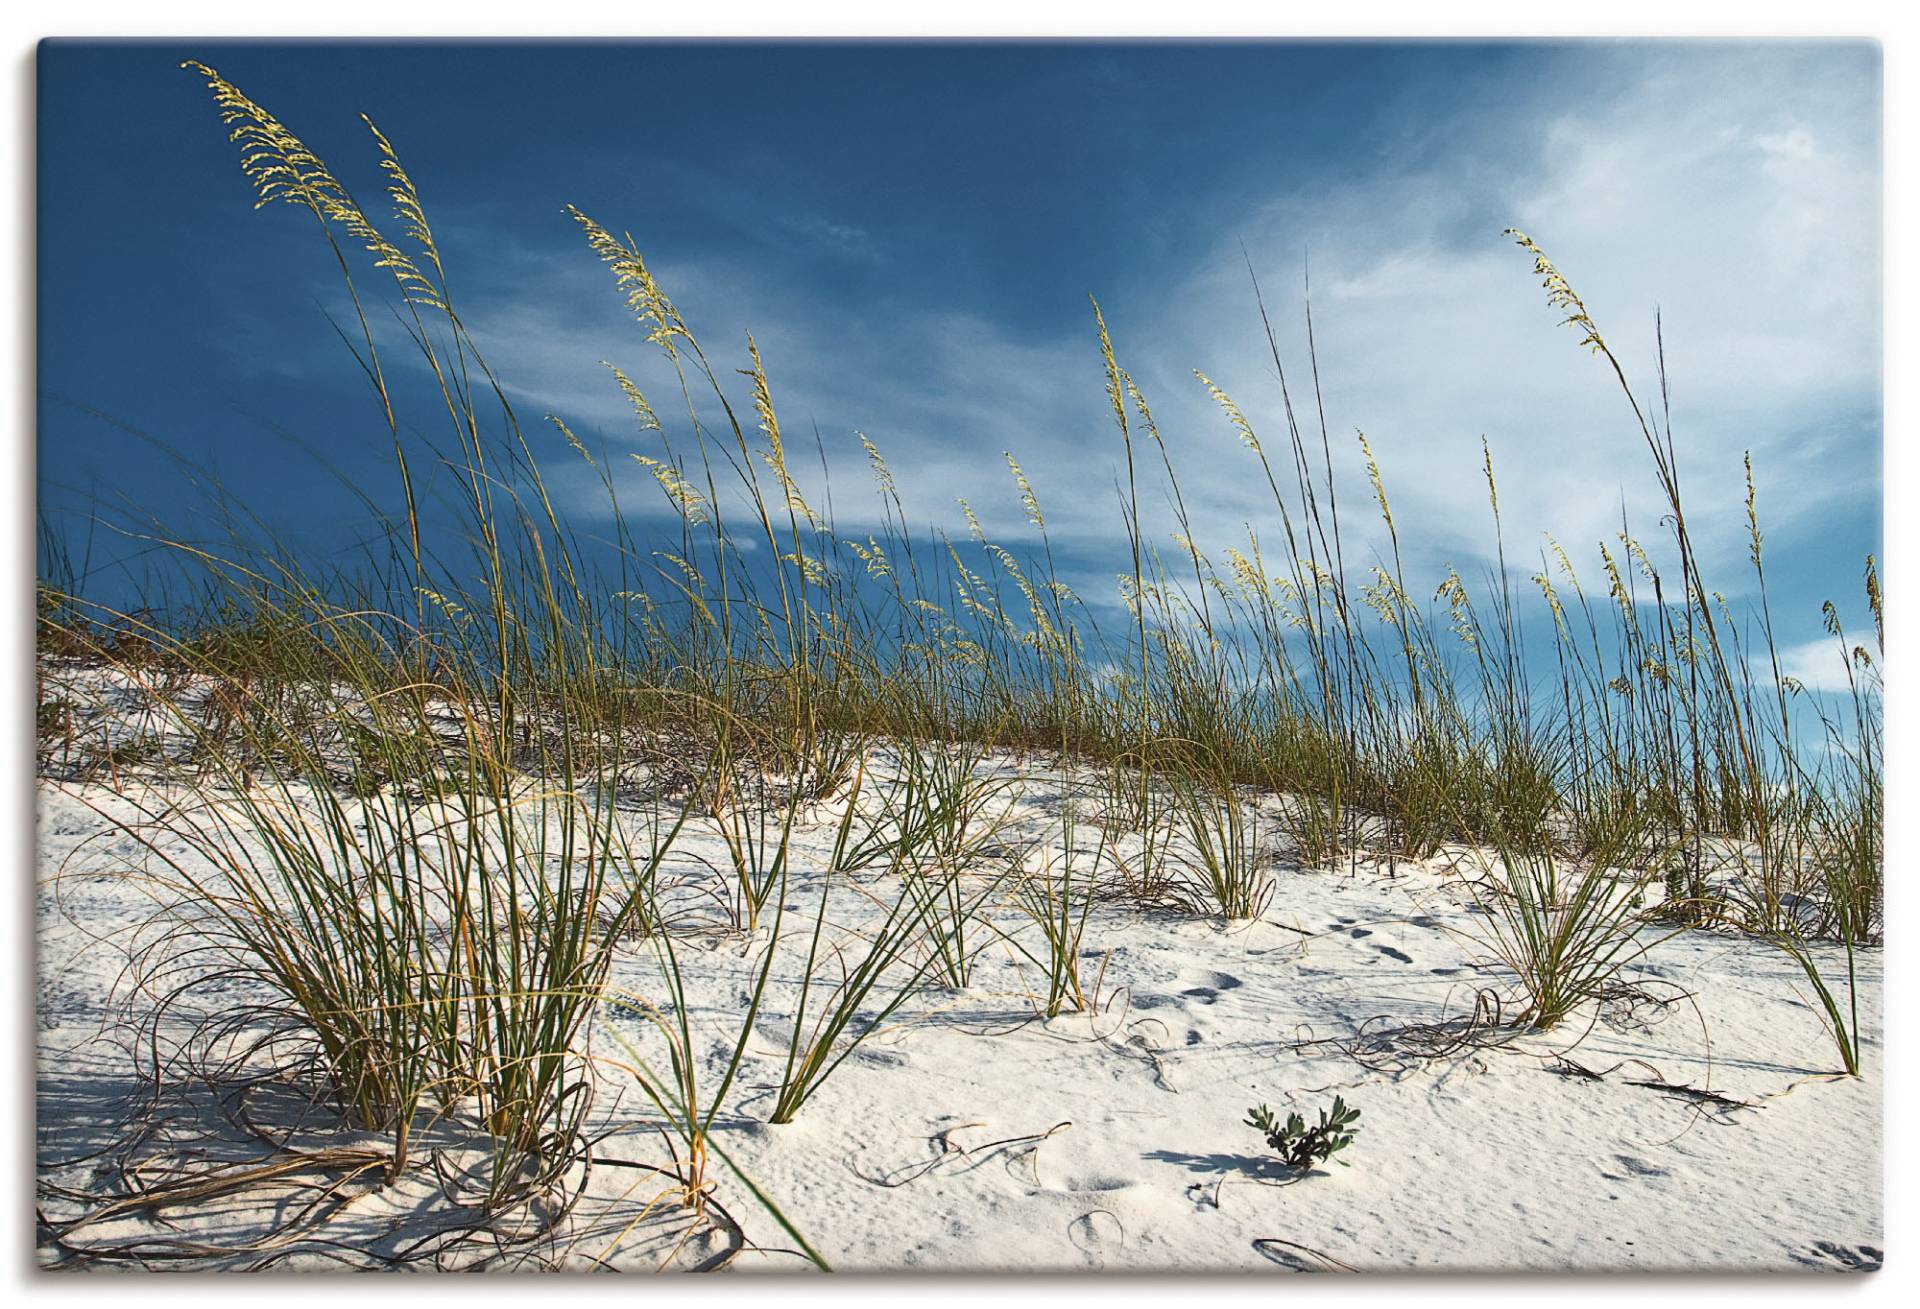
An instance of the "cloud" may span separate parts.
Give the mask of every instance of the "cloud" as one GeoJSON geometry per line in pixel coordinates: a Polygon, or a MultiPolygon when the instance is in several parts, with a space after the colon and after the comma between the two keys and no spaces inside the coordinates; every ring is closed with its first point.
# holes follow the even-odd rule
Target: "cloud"
{"type": "Polygon", "coordinates": [[[1817,143],[1813,133],[1804,127],[1797,126],[1788,130],[1755,136],[1754,145],[1764,153],[1789,164],[1810,161],[1815,157],[1817,143]]]}
{"type": "MultiPolygon", "coordinates": [[[[1838,640],[1830,637],[1785,647],[1778,653],[1781,676],[1794,679],[1809,691],[1845,694],[1851,690],[1848,674],[1849,646],[1844,648],[1838,640]]],[[[1771,662],[1762,654],[1752,659],[1756,676],[1765,684],[1772,678],[1771,662]]],[[[1863,686],[1873,682],[1869,674],[1857,670],[1855,676],[1863,686]]]]}
{"type": "MultiPolygon", "coordinates": [[[[1873,84],[1803,53],[1761,50],[1724,58],[1696,48],[1632,58],[1589,74],[1611,94],[1562,109],[1563,90],[1504,112],[1540,122],[1533,134],[1492,133],[1495,151],[1476,143],[1472,118],[1444,156],[1398,159],[1361,186],[1276,201],[1250,221],[1246,245],[1256,268],[1298,268],[1301,250],[1312,251],[1316,339],[1334,440],[1351,447],[1353,428],[1365,428],[1382,459],[1396,514],[1443,550],[1483,557],[1490,543],[1478,440],[1490,442],[1510,538],[1529,550],[1550,527],[1573,549],[1617,531],[1623,498],[1638,532],[1652,537],[1661,507],[1638,426],[1610,371],[1559,330],[1523,254],[1497,237],[1509,222],[1536,236],[1582,293],[1647,406],[1659,408],[1654,311],[1662,313],[1680,465],[1702,541],[1728,541],[1725,561],[1738,559],[1742,451],[1753,449],[1764,512],[1777,533],[1841,510],[1873,512],[1879,380],[1878,148],[1873,84]]],[[[1225,241],[1188,287],[1176,338],[1190,337],[1240,403],[1276,424],[1272,359],[1244,330],[1246,265],[1238,241],[1225,241]]],[[[1281,316],[1280,342],[1298,404],[1309,357],[1297,313],[1281,316]]],[[[1297,309],[1299,297],[1269,284],[1268,297],[1297,309]]]]}
{"type": "MultiPolygon", "coordinates": [[[[1744,576],[1742,452],[1752,450],[1770,549],[1810,549],[1829,516],[1877,514],[1880,364],[1878,66],[1870,46],[1583,46],[1540,54],[1528,79],[1465,89],[1456,108],[1405,106],[1358,178],[1270,198],[1195,229],[1184,264],[1148,277],[1121,268],[1103,295],[1118,350],[1157,411],[1204,545],[1215,553],[1255,532],[1274,555],[1280,526],[1264,474],[1190,372],[1206,370],[1251,416],[1289,494],[1292,477],[1281,388],[1247,272],[1259,272],[1291,401],[1317,460],[1323,412],[1352,566],[1388,548],[1353,435],[1364,429],[1378,455],[1414,580],[1432,582],[1447,561],[1472,572],[1496,549],[1480,457],[1483,436],[1494,460],[1507,550],[1519,568],[1533,568],[1550,529],[1585,570],[1623,518],[1652,545],[1664,510],[1634,413],[1608,368],[1558,325],[1524,253],[1499,235],[1510,224],[1537,237],[1581,292],[1647,410],[1661,412],[1654,313],[1662,314],[1674,436],[1695,537],[1709,550],[1710,581],[1737,596],[1744,576]],[[1313,354],[1309,354],[1301,272],[1311,270],[1313,354]]],[[[826,504],[811,436],[819,425],[835,512],[850,530],[878,519],[856,428],[886,452],[914,523],[964,530],[953,500],[964,496],[999,538],[1032,541],[1000,452],[1015,452],[1039,494],[1054,539],[1085,561],[1118,551],[1122,449],[1107,402],[1090,316],[1036,332],[949,308],[835,297],[768,269],[707,259],[655,267],[732,386],[752,326],[810,499],[826,504]]],[[[600,433],[618,451],[642,441],[598,359],[627,366],[668,416],[678,402],[673,377],[644,343],[591,257],[520,249],[504,262],[471,320],[520,402],[600,433]]],[[[786,229],[842,256],[871,257],[872,233],[818,217],[797,217],[786,229]]],[[[1151,452],[1141,448],[1148,527],[1164,548],[1173,522],[1151,452]]],[[[651,504],[651,486],[636,465],[622,489],[629,506],[651,504]]],[[[582,469],[578,508],[605,504],[582,469]]]]}
{"type": "Polygon", "coordinates": [[[833,255],[868,262],[879,262],[882,258],[878,243],[870,232],[860,227],[815,216],[792,217],[788,216],[780,219],[782,226],[802,237],[811,245],[833,255]]]}

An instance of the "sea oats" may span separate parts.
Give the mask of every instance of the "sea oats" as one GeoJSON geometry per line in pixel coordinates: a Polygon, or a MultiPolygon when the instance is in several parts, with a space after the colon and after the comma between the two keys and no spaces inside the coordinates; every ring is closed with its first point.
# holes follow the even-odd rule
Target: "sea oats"
{"type": "Polygon", "coordinates": [[[693,526],[709,522],[704,494],[686,478],[678,468],[668,462],[634,452],[630,457],[647,469],[685,520],[693,526]]]}
{"type": "Polygon", "coordinates": [[[602,359],[601,365],[611,371],[619,388],[633,410],[641,431],[663,431],[661,423],[652,407],[638,387],[620,367],[602,359]]]}
{"type": "Polygon", "coordinates": [[[556,415],[550,414],[546,416],[548,422],[556,428],[569,444],[588,464],[597,466],[591,454],[567,424],[556,415]]]}
{"type": "Polygon", "coordinates": [[[1011,452],[1002,452],[1019,488],[1021,501],[1029,522],[1035,526],[1044,530],[1045,522],[1038,501],[1029,482],[1020,465],[1011,452]]]}
{"type": "Polygon", "coordinates": [[[1244,445],[1257,454],[1261,452],[1261,446],[1250,422],[1237,404],[1205,374],[1196,369],[1192,374],[1198,379],[1209,395],[1224,412],[1244,445]]]}
{"type": "Polygon", "coordinates": [[[648,330],[648,339],[659,346],[672,358],[677,358],[677,340],[692,340],[684,322],[647,267],[636,245],[629,239],[623,243],[576,207],[568,204],[566,211],[584,231],[590,247],[614,275],[617,287],[624,293],[628,309],[648,330]]]}

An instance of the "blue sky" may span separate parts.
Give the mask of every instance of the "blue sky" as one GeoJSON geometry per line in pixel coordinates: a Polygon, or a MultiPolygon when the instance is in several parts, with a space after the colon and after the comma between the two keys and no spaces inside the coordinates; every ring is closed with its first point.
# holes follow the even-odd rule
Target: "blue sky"
{"type": "MultiPolygon", "coordinates": [[[[1740,454],[1753,450],[1781,625],[1791,644],[1816,639],[1821,598],[1857,616],[1861,558],[1880,542],[1880,52],[1868,44],[585,45],[44,45],[39,59],[40,463],[43,502],[54,514],[125,496],[187,529],[200,501],[140,431],[205,465],[263,518],[314,550],[338,549],[367,519],[308,452],[385,487],[390,447],[327,314],[342,304],[327,250],[292,209],[257,212],[202,85],[178,61],[204,58],[297,131],[372,206],[380,181],[358,111],[392,138],[426,196],[464,313],[528,419],[553,411],[597,445],[646,451],[598,360],[620,362],[665,401],[663,373],[561,208],[570,202],[633,236],[718,363],[744,364],[744,329],[758,338],[789,431],[821,430],[843,526],[873,513],[856,428],[885,450],[918,521],[962,530],[956,495],[1016,548],[1029,534],[1001,452],[1020,457],[1083,595],[1108,595],[1117,566],[1116,461],[1086,296],[1099,295],[1122,358],[1155,405],[1212,552],[1276,530],[1262,481],[1190,371],[1204,369],[1279,443],[1279,392],[1246,274],[1258,271],[1296,396],[1307,375],[1300,274],[1310,260],[1321,376],[1362,554],[1382,538],[1361,514],[1356,427],[1379,453],[1415,580],[1430,586],[1449,562],[1471,576],[1492,549],[1478,464],[1483,434],[1498,466],[1509,550],[1531,566],[1550,528],[1591,578],[1623,506],[1652,538],[1656,490],[1637,431],[1609,376],[1560,328],[1504,227],[1531,231],[1574,281],[1639,385],[1652,392],[1654,309],[1663,312],[1681,466],[1714,580],[1736,599],[1745,585],[1740,454]]],[[[582,468],[562,486],[583,522],[602,510],[582,468]]],[[[628,501],[649,504],[636,466],[628,501]]]]}

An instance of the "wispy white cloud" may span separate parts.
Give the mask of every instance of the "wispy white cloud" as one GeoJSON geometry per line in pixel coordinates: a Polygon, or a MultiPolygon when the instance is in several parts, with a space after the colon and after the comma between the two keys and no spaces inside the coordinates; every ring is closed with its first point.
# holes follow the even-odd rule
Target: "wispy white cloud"
{"type": "MultiPolygon", "coordinates": [[[[1534,234],[1578,287],[1648,405],[1658,405],[1654,311],[1663,314],[1676,444],[1700,540],[1725,544],[1716,562],[1729,593],[1739,591],[1742,451],[1752,450],[1771,543],[1786,548],[1816,540],[1827,517],[1876,513],[1880,365],[1878,65],[1867,47],[1585,47],[1567,71],[1385,140],[1364,177],[1230,211],[1191,233],[1191,259],[1171,280],[1149,284],[1122,267],[1104,298],[1122,357],[1155,405],[1207,545],[1220,549],[1255,529],[1271,544],[1279,529],[1263,477],[1189,371],[1204,368],[1248,411],[1272,452],[1285,450],[1279,386],[1248,283],[1248,261],[1260,272],[1297,413],[1319,439],[1297,269],[1311,255],[1313,323],[1329,436],[1347,493],[1341,509],[1359,557],[1382,544],[1352,433],[1363,428],[1380,456],[1403,538],[1423,543],[1415,568],[1480,564],[1493,549],[1479,456],[1483,436],[1495,460],[1509,552],[1530,563],[1551,529],[1582,564],[1628,513],[1637,533],[1656,538],[1660,506],[1634,417],[1609,372],[1557,326],[1523,254],[1498,234],[1509,223],[1534,234]]],[[[743,361],[741,328],[754,328],[790,438],[822,430],[836,510],[849,526],[876,512],[854,428],[879,441],[918,521],[957,526],[956,497],[967,497],[995,534],[1030,536],[1000,452],[1014,450],[1037,488],[1056,539],[1093,554],[1120,533],[1113,495],[1121,460],[1087,314],[1037,337],[975,314],[820,298],[727,262],[659,259],[657,271],[723,368],[743,361]]],[[[596,361],[608,357],[632,370],[667,415],[673,380],[642,344],[593,261],[523,250],[474,321],[524,404],[631,441],[625,405],[596,361]]],[[[849,255],[875,248],[870,232],[818,218],[799,218],[789,230],[849,255]]],[[[1164,542],[1171,518],[1155,492],[1150,525],[1164,542]]],[[[636,466],[630,503],[648,492],[636,466]]]]}
{"type": "MultiPolygon", "coordinates": [[[[1830,637],[1787,646],[1779,652],[1780,673],[1810,691],[1846,694],[1855,683],[1849,680],[1848,671],[1853,659],[1853,645],[1844,646],[1837,640],[1830,637]]],[[[1763,655],[1754,658],[1755,672],[1764,682],[1772,677],[1771,661],[1763,655]]],[[[1873,685],[1871,677],[1855,664],[1855,677],[1861,686],[1873,685]]]]}
{"type": "Polygon", "coordinates": [[[814,215],[782,217],[780,224],[815,247],[833,255],[868,262],[879,262],[882,257],[878,242],[872,233],[859,226],[814,215]]]}
{"type": "MultiPolygon", "coordinates": [[[[1639,528],[1651,535],[1657,506],[1639,431],[1609,372],[1558,330],[1521,253],[1497,237],[1508,222],[1537,237],[1581,291],[1648,404],[1658,404],[1654,310],[1663,313],[1681,469],[1709,538],[1739,539],[1722,529],[1740,513],[1740,452],[1753,449],[1764,511],[1777,530],[1828,512],[1871,512],[1879,378],[1878,149],[1873,82],[1783,49],[1702,63],[1699,50],[1679,49],[1632,77],[1641,57],[1596,79],[1619,86],[1606,100],[1507,106],[1542,123],[1531,150],[1489,160],[1467,133],[1447,155],[1395,161],[1362,187],[1278,201],[1255,219],[1246,240],[1256,267],[1296,267],[1303,248],[1313,253],[1315,324],[1331,426],[1343,444],[1364,427],[1381,455],[1398,513],[1446,550],[1478,554],[1488,545],[1477,443],[1484,434],[1493,450],[1511,537],[1533,541],[1551,527],[1572,547],[1616,528],[1623,494],[1639,528]]],[[[1187,289],[1182,319],[1216,374],[1251,411],[1273,412],[1270,358],[1243,332],[1245,267],[1237,242],[1227,241],[1187,289]]],[[[1281,314],[1281,347],[1300,388],[1308,357],[1299,324],[1281,314]]]]}

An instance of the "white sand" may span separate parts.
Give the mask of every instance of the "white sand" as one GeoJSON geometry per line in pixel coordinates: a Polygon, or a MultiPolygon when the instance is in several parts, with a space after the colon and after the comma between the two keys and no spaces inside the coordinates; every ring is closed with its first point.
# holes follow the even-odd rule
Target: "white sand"
{"type": "MultiPolygon", "coordinates": [[[[1792,961],[1753,939],[1694,930],[1658,942],[1630,973],[1673,1002],[1580,1015],[1552,1033],[1480,1031],[1459,1049],[1419,1027],[1470,1015],[1479,988],[1512,997],[1513,977],[1486,965],[1480,923],[1443,864],[1316,871],[1276,864],[1274,897],[1259,920],[1233,925],[1115,903],[1095,908],[1086,930],[1087,978],[1101,980],[1097,1013],[1035,1017],[1036,970],[998,942],[983,950],[972,988],[920,994],[840,1067],[790,1126],[766,1126],[833,815],[808,825],[770,998],[716,1139],[836,1269],[1533,1269],[1798,1270],[1877,1264],[1881,1242],[1880,952],[1859,955],[1865,1077],[1826,1078],[1837,1062],[1792,961]],[[1340,1093],[1363,1112],[1348,1166],[1286,1179],[1243,1119],[1256,1102],[1312,1115],[1340,1093]],[[1717,1102],[1647,1083],[1713,1092],[1717,1102]]],[[[111,1173],[76,1158],[107,1147],[140,1088],[132,1057],[112,1038],[110,996],[153,903],[129,872],[149,857],[107,820],[133,811],[110,787],[41,781],[39,1147],[43,1182],[111,1190],[111,1173]]],[[[637,1219],[660,1185],[643,1174],[607,1167],[546,1257],[602,1256],[618,1267],[684,1266],[726,1250],[723,1234],[693,1235],[675,1208],[637,1219]]],[[[698,1023],[718,1069],[766,936],[707,932],[681,941],[698,1023]]],[[[433,1224],[438,1189],[425,1174],[386,1190],[367,1186],[313,1237],[382,1251],[433,1224]]],[[[602,1068],[599,1156],[667,1163],[656,1117],[623,1074],[602,1068]]],[[[281,1216],[278,1197],[255,1195],[166,1212],[172,1235],[233,1241],[281,1216]]],[[[716,1162],[717,1197],[762,1247],[792,1244],[739,1182],[716,1162]]],[[[654,952],[639,941],[621,955],[613,986],[660,998],[654,952]]],[[[1020,805],[1017,828],[1040,842],[1060,829],[1043,779],[1020,805]]],[[[669,865],[687,876],[724,859],[713,836],[691,833],[669,865]]],[[[837,884],[830,921],[852,933],[879,911],[849,887],[837,884]]],[[[633,1018],[603,1017],[594,1048],[612,1060],[626,1057],[608,1029],[650,1040],[633,1018]]],[[[160,1234],[156,1219],[137,1214],[92,1228],[89,1239],[160,1234]]],[[[761,1252],[734,1261],[737,1268],[798,1266],[794,1255],[761,1252]]],[[[56,1220],[79,1214],[82,1203],[48,1194],[41,1205],[56,1220]]],[[[897,880],[875,869],[852,880],[888,898],[897,880]]],[[[994,921],[1029,940],[1034,928],[1003,906],[994,921]]],[[[1838,947],[1820,947],[1833,976],[1842,971],[1838,947]]],[[[292,1264],[322,1265],[317,1245],[292,1264]]],[[[177,797],[162,784],[141,799],[177,797]]]]}

